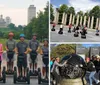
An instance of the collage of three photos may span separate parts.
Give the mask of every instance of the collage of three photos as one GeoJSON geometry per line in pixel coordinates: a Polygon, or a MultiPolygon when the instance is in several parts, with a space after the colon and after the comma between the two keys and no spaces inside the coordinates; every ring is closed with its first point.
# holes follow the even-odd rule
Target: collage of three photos
{"type": "Polygon", "coordinates": [[[14,84],[22,85],[26,85],[24,84],[31,85],[100,85],[100,31],[100,0],[16,0],[3,0],[1,1],[0,2],[0,85],[16,85],[14,84]]]}

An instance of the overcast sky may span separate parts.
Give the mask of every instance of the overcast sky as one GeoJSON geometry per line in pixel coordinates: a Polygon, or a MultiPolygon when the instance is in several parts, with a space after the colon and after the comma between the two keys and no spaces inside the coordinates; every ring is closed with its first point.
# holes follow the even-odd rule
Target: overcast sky
{"type": "Polygon", "coordinates": [[[80,11],[81,10],[85,12],[92,9],[94,6],[99,5],[100,5],[100,0],[51,0],[51,4],[55,5],[54,6],[54,7],[58,7],[63,4],[67,4],[69,6],[73,6],[75,8],[76,12],[80,11]]]}
{"type": "Polygon", "coordinates": [[[27,16],[27,10],[30,4],[31,5],[35,5],[35,6],[37,10],[38,13],[40,9],[42,12],[44,7],[45,7],[48,0],[0,0],[0,16],[2,14],[4,18],[7,16],[9,16],[11,18],[12,22],[13,23],[17,25],[27,25],[27,18],[28,14],[27,16]]]}

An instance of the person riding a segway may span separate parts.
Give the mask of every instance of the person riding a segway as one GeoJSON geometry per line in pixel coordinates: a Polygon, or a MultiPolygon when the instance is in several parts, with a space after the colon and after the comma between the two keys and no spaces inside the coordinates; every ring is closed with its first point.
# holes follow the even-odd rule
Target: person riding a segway
{"type": "Polygon", "coordinates": [[[38,75],[37,70],[37,55],[38,55],[37,51],[39,46],[39,42],[37,40],[37,34],[34,33],[32,36],[33,36],[31,40],[30,39],[29,44],[30,58],[30,75],[33,76],[37,76],[38,75]],[[33,66],[33,67],[32,68],[32,66],[33,66]]]}
{"type": "Polygon", "coordinates": [[[51,31],[55,31],[55,28],[56,24],[54,22],[51,30],[51,31]]]}
{"type": "Polygon", "coordinates": [[[0,81],[3,81],[3,83],[6,83],[6,76],[5,67],[3,67],[3,71],[1,71],[1,67],[2,59],[3,50],[3,46],[0,42],[0,81]]]}
{"type": "Polygon", "coordinates": [[[71,33],[72,24],[70,24],[69,27],[68,33],[71,33]]]}
{"type": "Polygon", "coordinates": [[[81,38],[86,38],[87,31],[86,28],[83,28],[81,34],[81,38]]]}
{"type": "MultiPolygon", "coordinates": [[[[43,61],[43,68],[42,68],[42,74],[44,78],[41,77],[41,75],[38,75],[38,82],[40,82],[39,85],[41,82],[49,83],[48,76],[49,73],[48,72],[49,72],[49,68],[48,65],[49,65],[49,46],[48,46],[48,40],[47,39],[44,39],[44,45],[41,47],[40,53],[42,55],[42,61],[43,61]]],[[[41,74],[41,71],[39,70],[39,74],[41,74]]],[[[39,69],[40,69],[40,68],[39,69]]]]}
{"type": "Polygon", "coordinates": [[[16,42],[13,38],[14,34],[13,32],[9,32],[8,37],[9,35],[9,38],[7,42],[6,43],[7,58],[7,72],[5,73],[9,74],[12,74],[13,72],[13,66],[14,56],[15,52],[16,42]]]}
{"type": "Polygon", "coordinates": [[[94,35],[99,36],[99,30],[97,26],[96,33],[96,34],[94,35]]]}
{"type": "Polygon", "coordinates": [[[18,78],[17,75],[17,69],[15,66],[14,69],[14,83],[16,83],[16,81],[19,82],[26,82],[26,80],[29,84],[30,83],[29,70],[27,67],[27,57],[28,49],[28,45],[25,41],[25,35],[24,34],[20,34],[20,41],[17,43],[16,48],[16,52],[18,56],[17,59],[18,74],[18,78]]]}
{"type": "Polygon", "coordinates": [[[60,25],[60,30],[59,28],[58,34],[63,34],[63,25],[60,25]]]}

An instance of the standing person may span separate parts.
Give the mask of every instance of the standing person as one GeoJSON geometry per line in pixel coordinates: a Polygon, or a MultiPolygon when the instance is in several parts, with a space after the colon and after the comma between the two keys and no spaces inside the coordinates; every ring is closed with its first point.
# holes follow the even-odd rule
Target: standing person
{"type": "Polygon", "coordinates": [[[70,24],[69,27],[69,31],[67,32],[71,32],[72,24],[70,24]]]}
{"type": "Polygon", "coordinates": [[[96,81],[96,84],[99,84],[100,81],[94,77],[94,76],[96,72],[95,65],[94,66],[93,62],[90,61],[90,58],[86,58],[87,67],[87,71],[90,72],[89,79],[90,83],[89,81],[89,85],[94,85],[92,84],[94,79],[95,83],[96,81]]]}
{"type": "Polygon", "coordinates": [[[16,41],[12,38],[14,37],[14,33],[13,32],[9,32],[8,36],[9,38],[6,43],[6,48],[8,60],[7,63],[7,71],[10,71],[8,70],[13,71],[13,66],[14,56],[16,44],[16,41]]]}
{"type": "Polygon", "coordinates": [[[2,57],[3,50],[3,46],[0,42],[0,79],[1,77],[1,69],[2,57]]]}
{"type": "Polygon", "coordinates": [[[26,74],[27,62],[27,57],[28,49],[28,45],[25,41],[25,35],[24,34],[20,34],[20,41],[17,43],[16,48],[16,53],[18,54],[17,61],[18,71],[19,75],[18,79],[19,78],[22,76],[24,76],[25,79],[26,74]],[[24,75],[22,73],[24,72],[24,75]],[[23,69],[24,67],[24,70],[23,69]]]}
{"type": "Polygon", "coordinates": [[[38,47],[39,47],[39,42],[37,41],[37,34],[34,33],[32,36],[33,36],[32,39],[29,42],[30,59],[31,59],[31,62],[30,62],[30,69],[32,73],[32,70],[34,71],[34,69],[35,69],[35,73],[37,71],[37,55],[39,54],[37,53],[38,47]],[[35,64],[33,65],[33,69],[32,69],[32,64],[35,64]],[[35,68],[34,68],[35,67],[35,68]]]}
{"type": "Polygon", "coordinates": [[[51,72],[54,78],[56,79],[57,85],[60,85],[60,75],[58,67],[64,67],[62,66],[66,65],[67,61],[66,60],[63,64],[59,64],[60,60],[60,58],[58,57],[56,57],[55,61],[51,70],[51,72]]]}
{"type": "Polygon", "coordinates": [[[40,53],[42,56],[43,65],[42,72],[43,76],[45,76],[46,80],[48,78],[47,75],[48,71],[49,59],[49,46],[47,38],[46,40],[45,38],[44,43],[41,49],[41,53],[40,53]],[[45,75],[46,73],[46,77],[45,75]]]}

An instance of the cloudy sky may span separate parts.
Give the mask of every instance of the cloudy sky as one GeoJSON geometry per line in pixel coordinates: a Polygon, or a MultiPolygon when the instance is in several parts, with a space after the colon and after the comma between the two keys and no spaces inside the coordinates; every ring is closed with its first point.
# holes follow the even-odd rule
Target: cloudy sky
{"type": "Polygon", "coordinates": [[[100,5],[100,0],[51,0],[51,4],[55,5],[54,6],[54,7],[58,7],[62,4],[67,4],[69,6],[73,6],[75,8],[76,12],[80,11],[81,10],[85,12],[93,8],[94,6],[99,5],[100,5]]]}
{"type": "Polygon", "coordinates": [[[0,0],[0,16],[2,14],[4,18],[7,16],[9,16],[11,18],[12,22],[13,23],[17,25],[21,24],[22,25],[27,25],[27,10],[30,4],[31,5],[35,5],[36,9],[37,7],[37,11],[38,13],[40,9],[42,12],[44,7],[45,7],[48,0],[0,0]]]}

